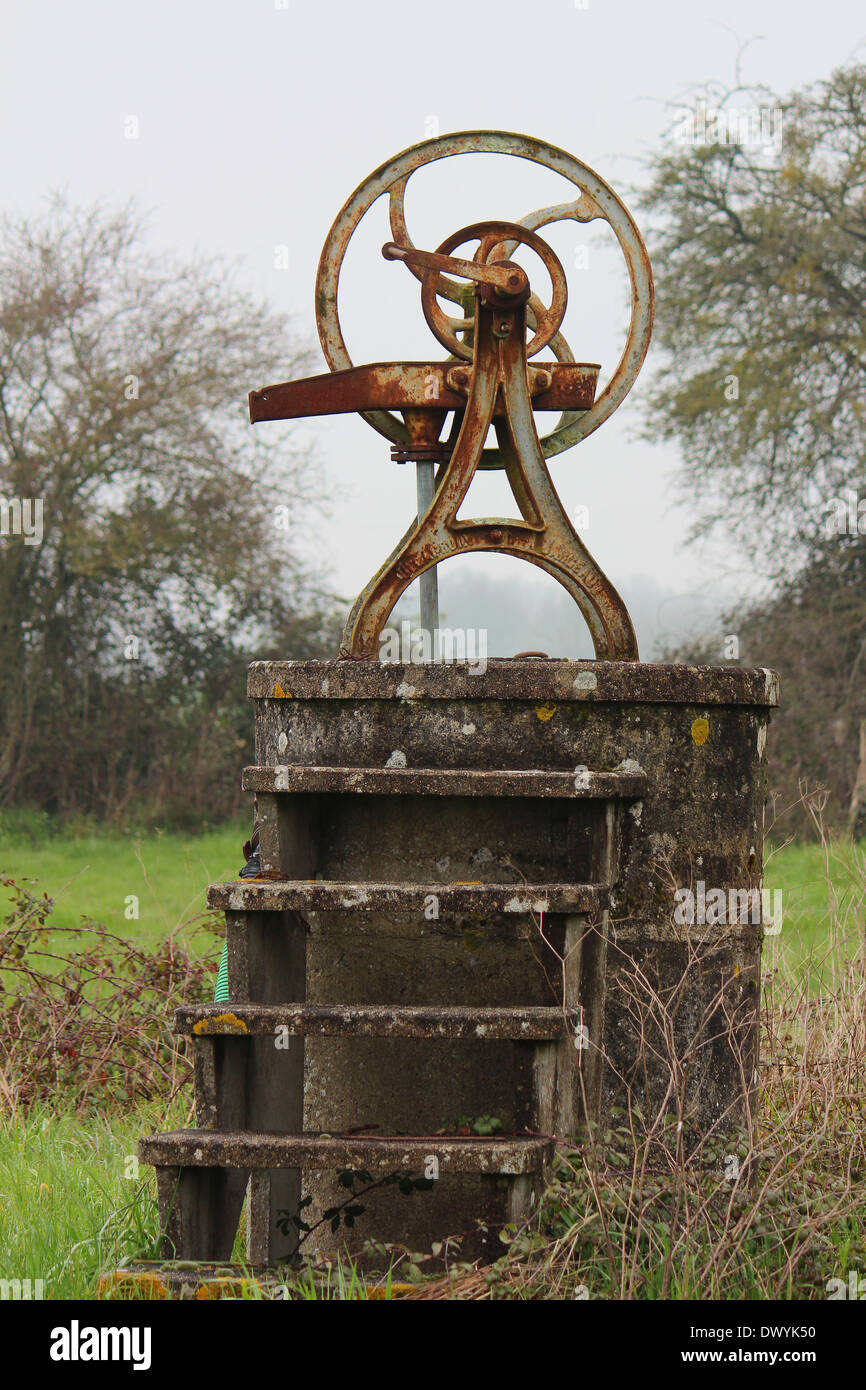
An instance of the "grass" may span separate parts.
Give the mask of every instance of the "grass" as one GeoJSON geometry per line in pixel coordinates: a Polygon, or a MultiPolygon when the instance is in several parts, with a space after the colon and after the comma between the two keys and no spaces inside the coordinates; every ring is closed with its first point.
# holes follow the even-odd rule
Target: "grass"
{"type": "Polygon", "coordinates": [[[116,934],[151,943],[190,920],[205,907],[205,891],[209,883],[236,876],[243,863],[241,845],[250,832],[249,822],[240,821],[193,836],[183,832],[165,832],[158,829],[139,834],[107,833],[87,826],[78,834],[52,832],[51,824],[27,816],[14,820],[7,812],[0,824],[0,873],[31,879],[55,901],[52,922],[63,927],[75,927],[83,914],[103,923],[116,934]],[[136,909],[139,917],[126,916],[136,909]]]}
{"type": "Polygon", "coordinates": [[[766,935],[762,962],[766,971],[780,966],[792,979],[798,979],[811,994],[832,984],[834,954],[839,944],[838,937],[840,930],[847,935],[847,946],[854,951],[858,950],[866,922],[866,840],[854,845],[846,839],[823,839],[820,843],[790,844],[774,849],[768,846],[765,856],[764,886],[770,890],[781,889],[782,895],[783,926],[778,935],[766,935]]]}
{"type": "Polygon", "coordinates": [[[828,940],[832,911],[844,915],[849,909],[863,917],[866,896],[858,870],[858,855],[866,854],[866,840],[856,847],[846,840],[834,840],[825,847],[819,844],[788,844],[781,848],[768,850],[765,863],[765,887],[783,889],[785,922],[788,932],[796,934],[804,949],[821,948],[828,940]],[[833,899],[828,898],[827,869],[833,886],[833,899]]]}
{"type": "Polygon", "coordinates": [[[45,1297],[55,1299],[93,1299],[99,1274],[115,1267],[124,1258],[155,1258],[158,1226],[153,1175],[144,1169],[137,1174],[135,1161],[138,1139],[144,1131],[187,1121],[187,1105],[178,1104],[172,1118],[161,1104],[126,1115],[115,1113],[102,1119],[80,1119],[38,1108],[5,1114],[0,1133],[0,1278],[43,1280],[45,1297]]]}

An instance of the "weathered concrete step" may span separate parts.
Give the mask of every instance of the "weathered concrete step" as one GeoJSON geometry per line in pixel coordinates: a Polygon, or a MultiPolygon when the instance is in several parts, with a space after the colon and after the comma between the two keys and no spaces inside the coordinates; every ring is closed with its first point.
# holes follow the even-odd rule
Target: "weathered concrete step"
{"type": "Polygon", "coordinates": [[[319,880],[246,880],[212,884],[207,891],[208,907],[224,911],[259,912],[304,911],[402,912],[428,916],[431,900],[435,898],[438,916],[466,911],[486,916],[596,913],[608,906],[609,890],[605,885],[556,883],[527,885],[476,883],[396,883],[319,880]]]}
{"type": "MultiPolygon", "coordinates": [[[[292,1282],[293,1270],[282,1267],[251,1269],[244,1265],[230,1262],[166,1261],[136,1261],[123,1268],[100,1275],[97,1287],[97,1296],[108,1299],[142,1301],[185,1300],[206,1301],[241,1298],[284,1301],[303,1298],[302,1294],[292,1282]]],[[[373,1301],[401,1299],[417,1291],[418,1285],[383,1277],[374,1282],[372,1278],[363,1287],[363,1298],[373,1301]]],[[[323,1296],[327,1296],[327,1275],[320,1279],[313,1275],[310,1282],[323,1285],[323,1296]]]]}
{"type": "Polygon", "coordinates": [[[636,799],[646,793],[646,775],[641,771],[609,771],[487,770],[395,767],[377,768],[293,765],[251,766],[244,769],[242,782],[243,790],[259,793],[302,793],[476,797],[507,797],[593,799],[636,799]]]}
{"type": "Polygon", "coordinates": [[[696,704],[702,707],[726,705],[776,706],[779,702],[779,677],[776,671],[728,666],[695,666],[641,662],[551,659],[539,660],[488,658],[483,673],[474,662],[393,664],[376,661],[257,661],[248,666],[248,695],[255,700],[392,700],[396,701],[461,700],[555,701],[559,702],[696,704]]]}
{"type": "Polygon", "coordinates": [[[244,1131],[182,1130],[143,1138],[138,1145],[140,1161],[158,1168],[171,1167],[265,1169],[365,1170],[372,1174],[393,1172],[416,1173],[423,1171],[435,1157],[440,1175],[465,1174],[516,1176],[541,1173],[553,1159],[553,1141],[535,1136],[419,1136],[347,1137],[336,1135],[255,1133],[244,1131]]]}
{"type": "Polygon", "coordinates": [[[159,1301],[174,1299],[204,1301],[258,1297],[283,1299],[288,1294],[285,1270],[256,1270],[254,1274],[242,1265],[229,1262],[178,1260],[136,1261],[123,1268],[100,1275],[97,1287],[98,1297],[114,1300],[159,1301]]]}
{"type": "Polygon", "coordinates": [[[562,1008],[548,1007],[328,1005],[291,1004],[271,1005],[246,1003],[184,1006],[176,1011],[174,1026],[176,1033],[200,1036],[227,1035],[274,1035],[279,1028],[301,1036],[334,1036],[422,1038],[474,1038],[491,1040],[544,1041],[561,1039],[576,1030],[562,1008]]]}

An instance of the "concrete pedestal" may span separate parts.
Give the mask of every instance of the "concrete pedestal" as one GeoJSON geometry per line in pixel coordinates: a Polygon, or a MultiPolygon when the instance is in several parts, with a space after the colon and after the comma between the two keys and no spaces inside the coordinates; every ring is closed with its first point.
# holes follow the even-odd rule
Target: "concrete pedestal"
{"type": "Polygon", "coordinates": [[[199,1130],[143,1140],[141,1157],[158,1165],[165,1227],[178,1258],[225,1260],[247,1189],[249,1261],[266,1266],[293,1253],[296,1233],[287,1218],[304,1194],[308,1224],[347,1197],[339,1171],[433,1177],[430,1189],[405,1195],[393,1181],[357,1199],[366,1209],[351,1229],[319,1226],[308,1247],[358,1250],[365,1238],[423,1249],[451,1234],[474,1232],[465,1248],[495,1255],[497,1226],[530,1214],[549,1166],[555,1137],[578,1136],[587,1118],[602,1122],[614,1106],[637,1107],[643,1123],[676,1112],[692,1134],[737,1130],[747,1119],[757,1059],[765,745],[768,714],[779,698],[772,672],[628,663],[492,660],[483,673],[462,665],[391,666],[368,661],[253,663],[248,683],[256,717],[256,765],[244,774],[261,822],[262,879],[213,886],[209,901],[227,912],[230,1004],[181,1010],[177,1026],[195,1038],[199,1130]],[[459,1118],[495,1117],[501,1127],[494,1135],[454,1134],[459,1118]]]}

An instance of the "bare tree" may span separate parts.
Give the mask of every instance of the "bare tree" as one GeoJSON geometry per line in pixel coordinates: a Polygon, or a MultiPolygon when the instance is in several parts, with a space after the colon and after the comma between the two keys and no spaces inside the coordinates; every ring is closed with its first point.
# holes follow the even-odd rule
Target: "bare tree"
{"type": "Polygon", "coordinates": [[[181,259],[152,250],[143,220],[133,207],[80,209],[55,196],[40,217],[0,219],[0,722],[0,796],[6,803],[23,797],[53,808],[85,801],[95,810],[143,788],[165,750],[153,729],[142,743],[135,726],[148,699],[166,715],[171,702],[193,741],[216,695],[207,680],[243,677],[233,654],[300,645],[299,655],[314,650],[325,607],[295,541],[305,517],[324,500],[321,473],[295,451],[285,430],[258,436],[248,424],[246,396],[252,385],[308,370],[310,355],[288,323],[241,289],[236,269],[219,260],[181,259]],[[70,752],[71,739],[90,754],[88,767],[70,752]]]}

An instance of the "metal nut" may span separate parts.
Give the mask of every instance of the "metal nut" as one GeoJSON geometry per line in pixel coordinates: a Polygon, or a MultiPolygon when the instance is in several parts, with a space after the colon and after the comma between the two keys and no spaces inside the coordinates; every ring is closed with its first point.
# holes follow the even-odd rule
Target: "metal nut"
{"type": "Polygon", "coordinates": [[[463,392],[468,391],[470,383],[470,372],[468,368],[462,367],[448,369],[446,381],[450,389],[463,392]]]}

